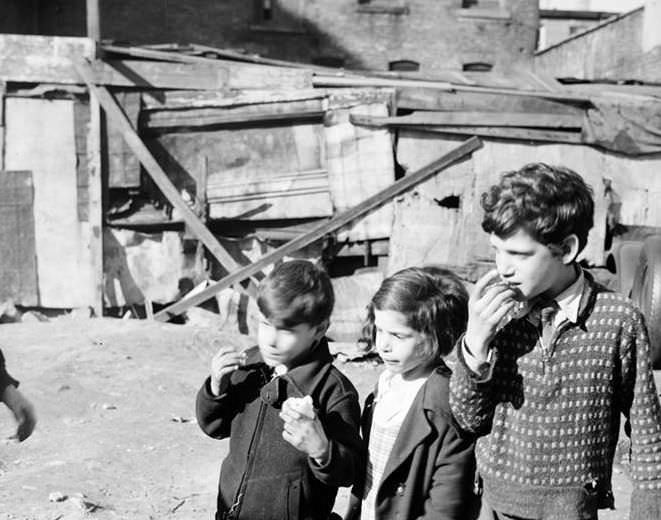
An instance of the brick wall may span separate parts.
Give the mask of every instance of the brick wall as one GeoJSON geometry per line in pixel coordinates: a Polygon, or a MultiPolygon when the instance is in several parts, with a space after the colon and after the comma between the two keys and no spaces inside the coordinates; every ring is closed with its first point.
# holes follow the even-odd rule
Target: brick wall
{"type": "MultiPolygon", "coordinates": [[[[350,68],[387,69],[389,62],[405,59],[419,62],[424,72],[445,69],[460,69],[465,62],[486,62],[502,68],[513,62],[531,60],[535,45],[538,17],[538,2],[529,0],[480,0],[469,9],[462,9],[462,0],[293,0],[273,0],[270,20],[261,0],[142,0],[138,2],[127,0],[99,1],[102,38],[138,44],[169,43],[199,43],[217,47],[239,49],[265,56],[304,62],[340,61],[350,68]]],[[[39,31],[44,34],[61,35],[85,35],[85,0],[55,0],[41,4],[39,31]]]]}

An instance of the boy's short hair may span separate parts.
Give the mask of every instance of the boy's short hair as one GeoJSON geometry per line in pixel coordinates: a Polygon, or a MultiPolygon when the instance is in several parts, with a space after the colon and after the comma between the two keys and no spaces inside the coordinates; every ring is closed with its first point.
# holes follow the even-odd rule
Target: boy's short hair
{"type": "Polygon", "coordinates": [[[545,245],[561,243],[568,235],[575,234],[579,239],[579,252],[586,246],[589,231],[593,226],[594,203],[592,190],[578,174],[570,169],[562,166],[551,166],[544,163],[530,163],[518,170],[506,172],[501,177],[499,182],[482,194],[481,205],[485,212],[482,223],[483,230],[488,233],[493,233],[499,237],[508,237],[522,229],[539,242],[545,245]]]}
{"type": "Polygon", "coordinates": [[[302,324],[307,324],[314,327],[328,320],[332,312],[334,304],[334,292],[329,276],[322,268],[307,260],[293,260],[277,265],[259,285],[257,302],[260,312],[277,328],[287,328],[302,324]]]}
{"type": "Polygon", "coordinates": [[[407,326],[429,337],[432,351],[426,353],[430,355],[436,352],[442,356],[450,353],[459,337],[465,330],[468,317],[468,293],[463,283],[452,271],[438,266],[427,266],[405,268],[385,279],[373,297],[367,309],[367,319],[365,332],[372,345],[375,337],[374,322],[374,310],[389,310],[402,313],[406,318],[407,326]]]}

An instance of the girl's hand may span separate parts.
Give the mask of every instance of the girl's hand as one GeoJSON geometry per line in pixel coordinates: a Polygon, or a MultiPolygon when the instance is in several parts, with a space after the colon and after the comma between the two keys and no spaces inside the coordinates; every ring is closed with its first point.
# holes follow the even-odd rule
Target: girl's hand
{"type": "Polygon", "coordinates": [[[328,457],[329,443],[322,425],[313,409],[311,396],[306,396],[302,398],[288,398],[283,404],[280,416],[284,420],[283,438],[298,450],[305,453],[319,464],[323,464],[328,457]]]}
{"type": "Polygon", "coordinates": [[[245,352],[238,352],[232,347],[225,347],[220,349],[212,359],[210,377],[211,385],[211,391],[214,396],[220,395],[221,380],[226,376],[241,366],[245,364],[246,356],[245,352]]]}
{"type": "Polygon", "coordinates": [[[490,271],[478,280],[469,298],[468,307],[468,322],[465,337],[466,346],[474,357],[481,361],[486,361],[490,344],[498,331],[508,323],[514,310],[519,303],[515,300],[516,291],[504,282],[499,282],[499,273],[495,269],[490,271]]]}

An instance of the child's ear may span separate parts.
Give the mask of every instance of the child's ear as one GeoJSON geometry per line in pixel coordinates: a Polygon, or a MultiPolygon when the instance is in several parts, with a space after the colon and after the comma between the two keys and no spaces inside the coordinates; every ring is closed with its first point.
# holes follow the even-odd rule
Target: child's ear
{"type": "Polygon", "coordinates": [[[330,324],[329,319],[326,319],[316,327],[316,332],[314,337],[315,341],[318,341],[324,337],[328,329],[330,324]]]}
{"type": "Polygon", "coordinates": [[[576,234],[571,234],[563,239],[561,244],[562,256],[562,260],[565,265],[568,265],[575,261],[578,255],[579,251],[579,240],[576,234]]]}

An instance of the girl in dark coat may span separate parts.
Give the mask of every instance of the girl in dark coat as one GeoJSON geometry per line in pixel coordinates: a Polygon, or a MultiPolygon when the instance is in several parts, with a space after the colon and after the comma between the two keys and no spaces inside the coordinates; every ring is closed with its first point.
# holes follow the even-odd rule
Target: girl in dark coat
{"type": "Polygon", "coordinates": [[[467,318],[467,293],[461,281],[451,272],[437,267],[404,269],[384,281],[369,305],[367,329],[372,342],[385,365],[374,392],[367,398],[361,422],[369,453],[364,480],[353,488],[347,520],[427,519],[442,520],[469,520],[476,517],[478,506],[472,490],[475,470],[473,438],[463,435],[453,420],[448,403],[448,386],[450,371],[440,357],[449,353],[458,338],[464,330],[467,318]]]}

